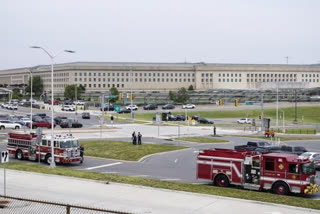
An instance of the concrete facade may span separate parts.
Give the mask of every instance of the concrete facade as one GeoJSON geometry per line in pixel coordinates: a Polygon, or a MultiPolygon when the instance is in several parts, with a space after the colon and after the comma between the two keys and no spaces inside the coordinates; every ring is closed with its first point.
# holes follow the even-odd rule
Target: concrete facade
{"type": "MultiPolygon", "coordinates": [[[[84,85],[88,92],[96,92],[109,90],[112,87],[116,87],[120,90],[131,90],[131,73],[132,75],[132,84],[133,90],[176,90],[182,87],[188,88],[191,84],[197,90],[220,89],[255,89],[275,85],[285,87],[294,87],[294,85],[305,88],[313,88],[320,87],[320,65],[279,65],[229,64],[186,63],[138,63],[77,62],[73,63],[59,64],[54,65],[54,88],[55,92],[63,92],[66,86],[71,84],[84,85]]],[[[51,65],[46,65],[27,68],[20,68],[0,71],[0,85],[27,84],[31,70],[34,75],[40,75],[43,80],[44,86],[44,90],[51,91],[51,65]]]]}

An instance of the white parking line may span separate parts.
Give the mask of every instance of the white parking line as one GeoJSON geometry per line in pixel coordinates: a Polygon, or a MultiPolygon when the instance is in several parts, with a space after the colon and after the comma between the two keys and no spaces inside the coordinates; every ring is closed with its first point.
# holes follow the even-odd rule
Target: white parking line
{"type": "Polygon", "coordinates": [[[166,178],[168,179],[159,179],[162,181],[177,181],[182,179],[177,179],[171,178],[173,179],[170,178],[166,178]]]}
{"type": "Polygon", "coordinates": [[[111,166],[116,165],[122,164],[122,162],[115,162],[117,163],[113,163],[99,166],[86,168],[86,170],[90,170],[100,168],[111,166]]]}

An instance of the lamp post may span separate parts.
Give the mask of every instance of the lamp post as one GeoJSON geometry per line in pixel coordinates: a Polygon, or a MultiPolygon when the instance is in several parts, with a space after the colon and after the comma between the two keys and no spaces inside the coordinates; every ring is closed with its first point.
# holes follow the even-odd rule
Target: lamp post
{"type": "Polygon", "coordinates": [[[54,159],[54,121],[53,108],[54,98],[53,81],[54,81],[53,76],[53,70],[54,58],[56,57],[63,52],[74,53],[76,52],[69,50],[62,50],[57,53],[54,55],[50,54],[47,50],[42,47],[38,46],[32,46],[29,48],[41,49],[50,57],[51,61],[51,99],[51,137],[51,159],[50,168],[55,168],[56,166],[54,159]]]}
{"type": "Polygon", "coordinates": [[[283,133],[285,133],[285,121],[284,123],[285,118],[285,114],[283,110],[279,110],[282,112],[283,116],[282,120],[283,118],[283,133]]]}
{"type": "Polygon", "coordinates": [[[30,119],[31,119],[30,124],[30,128],[32,131],[32,121],[33,123],[32,118],[33,110],[32,112],[33,108],[32,110],[32,102],[33,98],[32,95],[33,91],[32,93],[33,85],[33,79],[32,70],[29,70],[31,82],[31,86],[30,91],[31,91],[30,94],[31,94],[30,99],[30,104],[31,108],[30,119]]]}

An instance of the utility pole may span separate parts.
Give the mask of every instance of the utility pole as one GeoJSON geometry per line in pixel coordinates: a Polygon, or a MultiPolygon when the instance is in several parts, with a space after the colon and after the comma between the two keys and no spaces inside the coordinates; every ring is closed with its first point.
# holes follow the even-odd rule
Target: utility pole
{"type": "Polygon", "coordinates": [[[294,123],[297,124],[298,123],[297,120],[297,91],[295,88],[295,116],[294,123]]]}
{"type": "Polygon", "coordinates": [[[263,99],[263,92],[261,95],[261,114],[262,118],[260,119],[262,119],[261,124],[261,128],[262,130],[264,126],[265,128],[264,123],[264,114],[263,99]]]}
{"type": "Polygon", "coordinates": [[[130,77],[131,85],[131,92],[130,96],[131,102],[131,109],[130,107],[131,113],[131,119],[133,119],[133,93],[132,95],[133,91],[133,73],[131,68],[130,73],[131,79],[130,77]]]}

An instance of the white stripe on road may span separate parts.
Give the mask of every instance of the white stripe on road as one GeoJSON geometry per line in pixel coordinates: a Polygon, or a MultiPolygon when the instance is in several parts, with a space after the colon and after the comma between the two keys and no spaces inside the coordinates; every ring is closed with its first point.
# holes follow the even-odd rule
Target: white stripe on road
{"type": "Polygon", "coordinates": [[[175,178],[171,179],[169,178],[167,179],[159,179],[162,181],[177,181],[182,179],[173,179],[175,178]]]}
{"type": "Polygon", "coordinates": [[[117,163],[113,163],[99,166],[86,168],[86,170],[90,170],[100,168],[112,166],[122,164],[122,162],[115,162],[117,163]]]}

